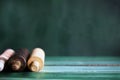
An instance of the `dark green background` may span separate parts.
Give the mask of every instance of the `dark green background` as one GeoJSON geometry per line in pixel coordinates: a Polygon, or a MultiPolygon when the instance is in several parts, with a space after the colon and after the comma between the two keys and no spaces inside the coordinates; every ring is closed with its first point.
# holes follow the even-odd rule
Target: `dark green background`
{"type": "Polygon", "coordinates": [[[57,56],[55,55],[64,56],[62,55],[69,56],[77,56],[75,55],[84,56],[116,56],[120,55],[120,1],[118,0],[0,0],[0,52],[4,51],[7,48],[11,48],[15,49],[22,48],[27,48],[31,50],[36,47],[40,47],[43,48],[48,56],[57,56]]]}

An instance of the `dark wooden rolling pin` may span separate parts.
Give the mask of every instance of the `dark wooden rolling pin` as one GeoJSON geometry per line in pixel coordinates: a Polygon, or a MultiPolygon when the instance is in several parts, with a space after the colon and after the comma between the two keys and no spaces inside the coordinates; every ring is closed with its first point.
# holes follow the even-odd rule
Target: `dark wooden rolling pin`
{"type": "Polygon", "coordinates": [[[8,69],[11,71],[23,71],[25,69],[27,60],[29,56],[29,52],[28,49],[23,48],[25,49],[20,49],[16,51],[14,55],[8,60],[7,65],[8,69]]]}

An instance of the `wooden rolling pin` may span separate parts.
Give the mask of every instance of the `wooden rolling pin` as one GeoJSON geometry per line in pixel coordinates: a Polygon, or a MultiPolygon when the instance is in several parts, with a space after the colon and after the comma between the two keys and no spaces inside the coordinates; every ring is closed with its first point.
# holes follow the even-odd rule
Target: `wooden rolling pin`
{"type": "Polygon", "coordinates": [[[4,69],[5,63],[14,53],[14,50],[12,49],[8,49],[4,51],[0,56],[0,71],[2,71],[4,69]]]}
{"type": "Polygon", "coordinates": [[[23,48],[25,49],[20,49],[16,51],[14,55],[9,59],[7,65],[11,72],[12,71],[23,71],[25,69],[27,60],[29,56],[29,52],[28,49],[23,48]]]}
{"type": "Polygon", "coordinates": [[[32,53],[29,59],[28,60],[27,64],[29,69],[34,72],[40,72],[38,71],[42,70],[43,66],[44,67],[45,53],[41,48],[35,48],[32,52],[32,53]]]}

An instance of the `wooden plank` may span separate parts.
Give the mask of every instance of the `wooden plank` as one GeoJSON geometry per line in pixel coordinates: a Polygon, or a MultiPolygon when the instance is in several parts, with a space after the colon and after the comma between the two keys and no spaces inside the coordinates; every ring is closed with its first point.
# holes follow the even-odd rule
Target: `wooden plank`
{"type": "Polygon", "coordinates": [[[47,57],[45,62],[45,66],[43,70],[39,72],[13,72],[9,73],[1,72],[0,75],[0,79],[3,80],[22,80],[40,80],[38,79],[45,80],[81,80],[107,80],[120,79],[120,65],[119,67],[120,62],[120,58],[116,57],[97,57],[99,58],[89,57],[90,58],[86,57],[47,57]]]}

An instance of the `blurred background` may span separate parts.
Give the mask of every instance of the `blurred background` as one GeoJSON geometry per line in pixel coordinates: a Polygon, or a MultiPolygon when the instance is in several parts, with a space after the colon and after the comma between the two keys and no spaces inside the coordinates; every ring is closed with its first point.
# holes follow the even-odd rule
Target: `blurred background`
{"type": "Polygon", "coordinates": [[[47,56],[120,56],[120,0],[0,0],[0,52],[4,51],[7,48],[11,48],[15,49],[22,48],[27,48],[31,50],[36,47],[40,47],[44,49],[46,53],[47,56]]]}

